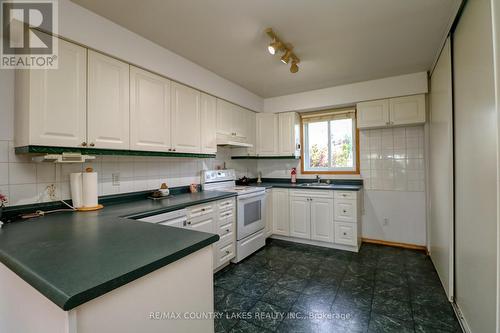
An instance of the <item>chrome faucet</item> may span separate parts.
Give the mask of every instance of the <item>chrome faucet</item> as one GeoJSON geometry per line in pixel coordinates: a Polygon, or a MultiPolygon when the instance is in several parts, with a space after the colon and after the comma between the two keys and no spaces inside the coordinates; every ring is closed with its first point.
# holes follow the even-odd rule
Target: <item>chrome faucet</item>
{"type": "Polygon", "coordinates": [[[319,185],[321,183],[321,179],[319,175],[316,175],[316,180],[319,185]]]}

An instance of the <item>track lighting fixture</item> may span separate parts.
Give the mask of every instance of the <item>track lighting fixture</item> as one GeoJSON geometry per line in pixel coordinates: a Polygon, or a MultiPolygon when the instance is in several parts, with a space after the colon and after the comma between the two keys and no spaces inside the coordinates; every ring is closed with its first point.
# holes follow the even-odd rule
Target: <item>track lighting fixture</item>
{"type": "Polygon", "coordinates": [[[301,61],[294,53],[293,50],[293,46],[290,44],[286,44],[278,38],[278,37],[270,27],[264,31],[272,40],[268,47],[269,54],[275,55],[279,51],[283,52],[283,54],[280,58],[280,61],[287,64],[292,61],[290,69],[290,73],[297,73],[299,69],[297,64],[301,61]]]}

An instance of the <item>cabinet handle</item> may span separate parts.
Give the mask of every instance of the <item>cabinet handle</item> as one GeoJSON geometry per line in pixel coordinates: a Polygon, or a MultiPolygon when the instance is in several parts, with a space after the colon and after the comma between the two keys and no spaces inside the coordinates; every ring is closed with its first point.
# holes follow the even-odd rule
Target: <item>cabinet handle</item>
{"type": "Polygon", "coordinates": [[[94,143],[90,143],[90,146],[93,147],[96,145],[94,143]]]}
{"type": "Polygon", "coordinates": [[[231,231],[228,229],[226,229],[226,232],[229,233],[231,231]]]}
{"type": "Polygon", "coordinates": [[[202,208],[201,211],[205,211],[205,208],[202,208]]]}
{"type": "Polygon", "coordinates": [[[186,221],[183,221],[183,226],[186,226],[186,221]]]}
{"type": "Polygon", "coordinates": [[[343,209],[343,213],[346,213],[348,211],[344,210],[343,209]]]}
{"type": "Polygon", "coordinates": [[[188,221],[187,224],[190,225],[191,225],[191,221],[188,221]]]}
{"type": "Polygon", "coordinates": [[[172,151],[171,147],[170,149],[169,147],[168,151],[172,151]]]}
{"type": "Polygon", "coordinates": [[[175,148],[171,150],[175,152],[177,150],[175,148]]]}
{"type": "Polygon", "coordinates": [[[230,254],[230,251],[226,250],[226,252],[225,250],[226,254],[230,254]]]}
{"type": "Polygon", "coordinates": [[[86,145],[87,147],[87,143],[86,142],[82,142],[82,144],[81,145],[85,147],[86,145]]]}

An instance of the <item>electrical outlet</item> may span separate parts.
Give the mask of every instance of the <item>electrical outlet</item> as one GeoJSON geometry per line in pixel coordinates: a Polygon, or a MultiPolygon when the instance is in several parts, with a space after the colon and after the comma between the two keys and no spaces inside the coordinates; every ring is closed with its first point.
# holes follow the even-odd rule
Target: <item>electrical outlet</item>
{"type": "Polygon", "coordinates": [[[51,201],[56,201],[57,199],[56,187],[55,184],[51,184],[46,187],[46,192],[48,196],[51,201]]]}
{"type": "Polygon", "coordinates": [[[389,218],[385,217],[387,218],[384,218],[383,223],[384,226],[387,226],[389,223],[389,218]]]}
{"type": "Polygon", "coordinates": [[[112,173],[112,186],[120,186],[120,173],[112,173]]]}

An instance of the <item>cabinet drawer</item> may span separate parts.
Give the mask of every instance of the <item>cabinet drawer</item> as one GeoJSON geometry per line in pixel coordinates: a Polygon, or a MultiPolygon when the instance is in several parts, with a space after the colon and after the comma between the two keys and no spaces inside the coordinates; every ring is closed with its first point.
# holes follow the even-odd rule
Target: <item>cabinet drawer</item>
{"type": "Polygon", "coordinates": [[[357,198],[357,192],[355,191],[334,191],[334,198],[339,199],[347,199],[356,200],[357,198]]]}
{"type": "Polygon", "coordinates": [[[218,217],[220,218],[218,219],[225,220],[230,219],[232,220],[235,215],[235,210],[231,208],[230,209],[222,211],[219,211],[218,217]]]}
{"type": "Polygon", "coordinates": [[[356,207],[357,203],[355,200],[334,199],[334,220],[338,221],[353,222],[357,222],[357,211],[356,207]]]}
{"type": "Polygon", "coordinates": [[[234,206],[235,202],[234,198],[229,198],[231,199],[227,199],[218,201],[218,207],[219,211],[227,210],[228,209],[232,209],[234,206]]]}
{"type": "Polygon", "coordinates": [[[235,231],[234,230],[234,225],[233,221],[231,221],[225,224],[220,223],[218,229],[217,228],[217,233],[221,236],[227,233],[235,231]]]}
{"type": "Polygon", "coordinates": [[[234,233],[231,231],[227,232],[223,233],[225,234],[220,234],[220,238],[217,244],[220,246],[224,246],[234,242],[235,241],[234,237],[234,233]]]}
{"type": "Polygon", "coordinates": [[[334,195],[332,190],[324,190],[296,189],[292,189],[294,190],[290,190],[290,196],[299,197],[308,197],[327,198],[333,198],[334,195]]]}
{"type": "Polygon", "coordinates": [[[225,245],[219,245],[217,249],[218,257],[217,267],[218,266],[219,266],[234,258],[235,254],[235,244],[233,241],[232,243],[225,245]]]}
{"type": "Polygon", "coordinates": [[[210,203],[211,204],[207,204],[197,205],[192,207],[188,207],[187,210],[187,214],[188,218],[193,218],[206,215],[211,214],[214,212],[214,204],[210,203]]]}
{"type": "Polygon", "coordinates": [[[340,222],[335,222],[335,243],[339,244],[355,246],[357,245],[357,224],[340,222]]]}

